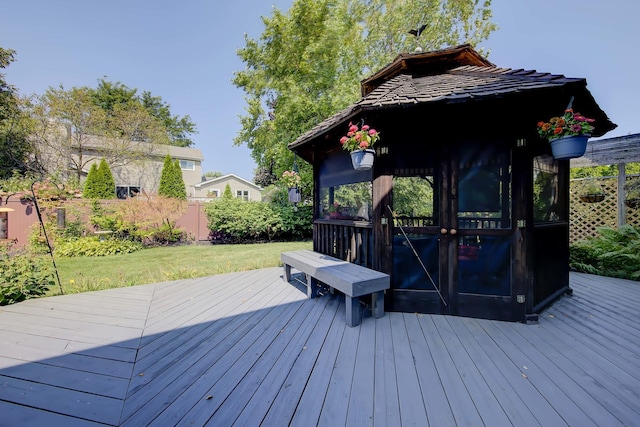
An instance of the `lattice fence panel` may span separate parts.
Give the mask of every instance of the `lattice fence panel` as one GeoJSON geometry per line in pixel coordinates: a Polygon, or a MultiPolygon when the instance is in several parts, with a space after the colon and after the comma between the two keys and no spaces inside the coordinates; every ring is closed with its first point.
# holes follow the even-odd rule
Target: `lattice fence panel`
{"type": "MultiPolygon", "coordinates": [[[[640,208],[632,208],[626,207],[626,224],[632,225],[635,227],[640,227],[640,208]]],[[[637,175],[635,176],[627,176],[627,182],[632,179],[640,179],[637,175]]]]}
{"type": "MultiPolygon", "coordinates": [[[[617,199],[617,177],[605,177],[601,178],[593,178],[572,180],[570,188],[570,242],[572,243],[590,237],[598,236],[597,229],[601,227],[617,228],[618,224],[617,199]],[[589,203],[581,200],[580,195],[584,193],[584,189],[587,182],[591,182],[600,186],[605,194],[605,198],[602,202],[589,203]]],[[[625,206],[626,212],[626,223],[640,228],[640,209],[633,209],[625,206]]]]}

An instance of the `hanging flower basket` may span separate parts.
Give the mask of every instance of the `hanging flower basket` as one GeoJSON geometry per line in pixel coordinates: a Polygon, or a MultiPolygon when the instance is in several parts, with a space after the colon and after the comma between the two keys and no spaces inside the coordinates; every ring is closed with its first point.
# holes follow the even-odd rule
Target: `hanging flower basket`
{"type": "Polygon", "coordinates": [[[579,196],[580,200],[584,203],[597,203],[601,202],[606,198],[606,194],[603,189],[596,180],[591,179],[582,181],[582,187],[579,192],[579,196]]]}
{"type": "Polygon", "coordinates": [[[640,208],[640,198],[629,198],[628,200],[627,198],[624,202],[626,206],[632,209],[636,209],[640,208]]]}
{"type": "Polygon", "coordinates": [[[583,194],[579,196],[580,200],[584,203],[597,203],[601,202],[605,199],[606,195],[601,193],[599,194],[583,194]]]}
{"type": "Polygon", "coordinates": [[[552,118],[547,122],[538,122],[538,132],[540,136],[549,140],[554,158],[559,159],[569,159],[583,156],[586,150],[587,142],[594,128],[591,124],[594,120],[583,116],[569,107],[562,116],[552,118]]]}
{"type": "Polygon", "coordinates": [[[293,188],[288,188],[288,198],[289,202],[293,203],[297,203],[301,201],[301,196],[300,191],[298,188],[292,187],[293,188]]]}
{"type": "Polygon", "coordinates": [[[375,150],[372,149],[373,145],[379,140],[379,132],[363,123],[361,127],[349,122],[349,129],[346,135],[340,138],[340,143],[344,150],[350,151],[353,168],[357,170],[366,170],[372,168],[375,157],[375,150]]]}
{"type": "Polygon", "coordinates": [[[557,159],[568,159],[580,157],[585,154],[589,135],[578,135],[574,136],[568,136],[555,139],[550,141],[553,156],[557,159]]]}
{"type": "Polygon", "coordinates": [[[372,168],[374,162],[375,156],[375,150],[369,149],[364,150],[357,150],[351,152],[352,165],[355,170],[367,170],[372,168]]]}

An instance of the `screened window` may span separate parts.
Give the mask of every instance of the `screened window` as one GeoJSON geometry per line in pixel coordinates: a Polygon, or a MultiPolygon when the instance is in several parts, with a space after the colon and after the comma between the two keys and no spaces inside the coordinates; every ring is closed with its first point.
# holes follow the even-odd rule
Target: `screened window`
{"type": "Polygon", "coordinates": [[[118,199],[125,199],[129,197],[135,197],[140,193],[141,189],[139,186],[116,186],[116,195],[118,199]]]}
{"type": "Polygon", "coordinates": [[[250,200],[249,199],[249,191],[247,190],[237,190],[236,193],[236,197],[246,201],[250,200]]]}
{"type": "Polygon", "coordinates": [[[319,176],[320,192],[320,201],[317,214],[318,218],[327,219],[370,221],[372,209],[372,170],[359,171],[353,169],[349,153],[345,152],[334,153],[321,164],[319,176]]]}
{"type": "Polygon", "coordinates": [[[195,170],[195,162],[190,160],[179,160],[180,166],[182,170],[191,170],[191,171],[195,170]]]}
{"type": "Polygon", "coordinates": [[[533,171],[533,190],[534,220],[536,223],[564,221],[567,218],[562,218],[562,210],[559,205],[558,200],[559,191],[558,176],[558,162],[551,156],[546,155],[534,158],[533,171]]]}

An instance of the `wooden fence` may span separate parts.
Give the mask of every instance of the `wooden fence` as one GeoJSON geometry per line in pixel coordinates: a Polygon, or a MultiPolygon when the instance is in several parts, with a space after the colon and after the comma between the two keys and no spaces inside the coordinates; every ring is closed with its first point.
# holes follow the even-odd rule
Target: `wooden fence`
{"type": "MultiPolygon", "coordinates": [[[[10,198],[9,200],[2,200],[1,206],[7,213],[5,222],[6,230],[6,236],[0,236],[0,240],[13,241],[18,248],[25,247],[32,229],[39,226],[38,216],[33,202],[10,198]]],[[[189,241],[196,243],[208,242],[209,238],[208,220],[204,212],[204,202],[196,201],[189,201],[185,214],[177,220],[176,225],[186,231],[189,241]]],[[[70,200],[62,202],[59,206],[53,206],[48,202],[44,215],[54,215],[58,208],[62,207],[70,212],[76,210],[86,209],[87,200],[70,200]]],[[[108,204],[125,202],[119,200],[101,201],[108,204]]]]}

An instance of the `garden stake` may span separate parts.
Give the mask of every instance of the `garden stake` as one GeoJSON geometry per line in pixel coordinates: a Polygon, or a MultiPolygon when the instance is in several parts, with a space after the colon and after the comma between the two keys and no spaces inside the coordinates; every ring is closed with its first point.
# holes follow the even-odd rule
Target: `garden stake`
{"type": "Polygon", "coordinates": [[[33,196],[34,204],[38,218],[44,234],[47,245],[54,269],[56,277],[59,287],[61,295],[64,294],[59,275],[56,263],[54,258],[53,251],[50,244],[47,233],[41,214],[37,201],[37,198],[34,191],[33,186],[36,182],[35,180],[31,185],[31,191],[33,196]]]}

